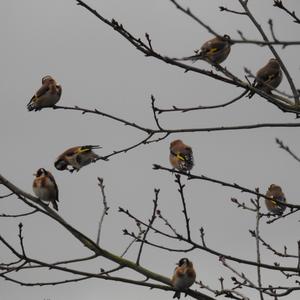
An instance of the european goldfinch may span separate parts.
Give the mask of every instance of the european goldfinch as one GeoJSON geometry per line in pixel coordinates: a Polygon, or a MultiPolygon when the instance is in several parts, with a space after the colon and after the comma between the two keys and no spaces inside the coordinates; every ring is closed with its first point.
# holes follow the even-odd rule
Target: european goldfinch
{"type": "Polygon", "coordinates": [[[180,171],[187,172],[189,172],[192,168],[194,164],[193,154],[192,149],[191,147],[185,144],[180,140],[178,139],[179,140],[175,140],[170,143],[170,150],[169,159],[172,166],[174,168],[180,171]]]}
{"type": "MultiPolygon", "coordinates": [[[[280,186],[273,184],[271,184],[268,189],[267,194],[266,192],[266,197],[280,201],[284,203],[286,202],[286,199],[284,194],[280,186]]],[[[280,204],[279,204],[274,201],[267,199],[265,199],[265,203],[268,210],[272,213],[278,215],[282,215],[287,206],[280,204]]]]}
{"type": "Polygon", "coordinates": [[[196,54],[192,56],[181,59],[183,60],[190,60],[195,61],[200,60],[204,60],[214,65],[217,64],[221,64],[228,56],[230,52],[232,43],[229,35],[226,35],[222,36],[218,36],[206,42],[201,46],[200,50],[196,50],[195,52],[196,54]]]}
{"type": "Polygon", "coordinates": [[[30,111],[34,110],[36,111],[41,109],[45,107],[52,107],[59,101],[61,96],[62,90],[61,86],[56,83],[56,81],[50,76],[48,75],[42,78],[42,85],[41,87],[35,94],[27,105],[27,109],[30,111]]]}
{"type": "Polygon", "coordinates": [[[36,174],[34,174],[35,178],[33,182],[33,190],[35,194],[40,200],[50,202],[52,203],[54,209],[58,211],[58,207],[57,202],[59,201],[58,198],[58,188],[54,178],[52,174],[48,171],[43,168],[41,168],[37,170],[36,174]]]}
{"type": "Polygon", "coordinates": [[[193,264],[190,260],[186,258],[182,258],[178,262],[171,280],[172,282],[173,287],[179,290],[180,291],[176,291],[173,297],[174,298],[180,298],[180,292],[185,290],[189,288],[195,281],[196,277],[196,274],[194,268],[193,269],[193,264]]]}
{"type": "MultiPolygon", "coordinates": [[[[267,93],[271,93],[271,91],[277,87],[278,87],[282,80],[282,72],[280,66],[276,58],[271,58],[267,64],[257,71],[259,72],[256,73],[256,77],[253,84],[254,87],[263,91],[267,93]]],[[[251,91],[248,96],[250,99],[256,93],[252,91],[251,91]]]]}
{"type": "Polygon", "coordinates": [[[100,146],[96,145],[86,145],[84,146],[79,146],[73,147],[68,149],[60,155],[59,155],[54,164],[56,168],[57,169],[62,171],[67,169],[72,172],[75,170],[79,171],[82,167],[87,165],[95,161],[100,158],[96,153],[94,153],[92,149],[97,149],[101,148],[100,146]],[[66,167],[70,166],[74,169],[69,169],[66,167]]]}

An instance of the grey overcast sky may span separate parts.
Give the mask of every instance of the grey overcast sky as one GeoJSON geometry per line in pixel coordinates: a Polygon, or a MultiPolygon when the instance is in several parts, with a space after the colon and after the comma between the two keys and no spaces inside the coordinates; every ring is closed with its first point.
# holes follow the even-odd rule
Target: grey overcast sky
{"type": "MultiPolygon", "coordinates": [[[[271,183],[281,184],[289,202],[299,204],[298,178],[300,166],[275,144],[275,137],[280,138],[300,155],[299,128],[263,129],[245,131],[175,134],[161,142],[148,145],[114,157],[108,162],[100,161],[72,174],[55,170],[53,162],[57,155],[67,148],[75,145],[98,144],[104,147],[97,153],[106,154],[130,145],[142,138],[142,133],[101,117],[84,115],[76,112],[47,110],[28,112],[25,106],[39,86],[44,75],[51,74],[63,87],[61,105],[96,108],[145,126],[154,127],[150,97],[153,93],[160,107],[222,104],[240,94],[242,90],[190,72],[185,73],[181,70],[144,56],[119,35],[71,0],[3,0],[0,4],[1,57],[0,62],[1,85],[0,94],[2,106],[0,113],[1,147],[0,165],[2,174],[27,192],[32,192],[32,175],[38,168],[43,167],[53,172],[60,190],[59,212],[63,218],[92,238],[96,238],[97,226],[102,210],[101,194],[97,185],[97,176],[103,177],[110,210],[103,224],[102,243],[103,247],[117,254],[121,254],[131,240],[122,235],[122,228],[135,229],[133,222],[117,212],[119,206],[126,208],[147,221],[151,213],[154,188],[160,188],[160,209],[181,231],[185,230],[177,187],[171,174],[152,170],[152,163],[168,166],[169,142],[178,137],[193,147],[195,160],[194,174],[201,174],[253,188],[258,187],[264,192],[271,183]]],[[[194,237],[202,225],[206,230],[207,243],[213,248],[242,258],[255,259],[255,241],[249,237],[248,229],[254,229],[255,216],[246,211],[238,210],[230,201],[231,196],[248,203],[250,196],[212,183],[182,179],[186,184],[186,197],[194,237]]],[[[150,34],[154,47],[165,55],[181,57],[189,55],[211,36],[206,30],[181,13],[167,0],[115,0],[97,1],[87,0],[88,4],[109,18],[115,18],[136,36],[144,37],[145,31],[150,34]]],[[[0,300],[32,299],[71,300],[121,299],[171,299],[172,293],[92,279],[86,281],[57,286],[23,287],[0,279],[0,300]]],[[[25,246],[29,256],[44,259],[49,262],[85,256],[91,254],[54,222],[39,214],[20,219],[0,219],[1,234],[18,248],[18,224],[21,220],[24,225],[25,246]]],[[[275,122],[292,122],[296,118],[291,114],[285,114],[258,96],[250,100],[245,98],[231,107],[222,109],[160,116],[163,126],[170,128],[183,128],[275,122]]],[[[219,12],[218,6],[223,5],[240,10],[238,1],[191,0],[180,2],[185,6],[189,6],[197,16],[221,34],[226,33],[238,39],[237,30],[242,30],[246,37],[260,39],[258,32],[246,17],[219,12]]],[[[271,0],[249,0],[249,7],[268,34],[268,18],[273,19],[277,38],[285,40],[299,40],[300,27],[281,11],[273,7],[271,0]]],[[[240,77],[244,77],[244,66],[255,72],[272,56],[268,48],[238,44],[233,46],[231,54],[224,64],[240,77]]],[[[262,223],[261,234],[280,251],[286,244],[290,252],[297,253],[299,214],[270,225],[262,223]]],[[[230,273],[221,266],[217,257],[195,251],[187,256],[195,263],[198,279],[214,288],[219,288],[218,277],[225,276],[225,283],[230,286],[230,273]]],[[[141,265],[166,276],[171,276],[176,262],[183,255],[145,247],[141,265]]],[[[277,48],[299,88],[299,47],[277,48]]],[[[17,274],[16,278],[30,282],[65,279],[64,273],[31,271],[17,274]]],[[[18,200],[4,199],[0,203],[0,213],[24,212],[29,210],[18,200]]],[[[293,284],[294,280],[286,281],[283,276],[263,270],[263,284],[285,285],[293,284]]],[[[80,269],[94,271],[114,266],[99,258],[98,262],[79,264],[80,269]]],[[[12,255],[1,244],[0,249],[0,262],[8,262],[12,255]]],[[[300,15],[300,1],[290,0],[285,3],[300,15]]],[[[247,273],[251,279],[256,280],[256,269],[236,266],[242,271],[247,273]]],[[[263,249],[263,262],[272,264],[276,259],[263,249]]],[[[128,259],[135,259],[138,247],[134,245],[127,255],[128,259]]],[[[279,89],[291,93],[285,77],[279,89]]],[[[197,62],[196,66],[210,70],[208,63],[197,62]]],[[[298,293],[284,299],[291,300],[299,299],[298,293]]],[[[152,235],[152,239],[164,243],[162,239],[152,235]]],[[[248,296],[258,299],[258,295],[249,292],[248,296]]]]}

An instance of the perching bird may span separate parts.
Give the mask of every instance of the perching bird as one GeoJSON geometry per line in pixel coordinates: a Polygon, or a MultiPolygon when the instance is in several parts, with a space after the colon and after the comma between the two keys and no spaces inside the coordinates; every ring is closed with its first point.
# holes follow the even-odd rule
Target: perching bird
{"type": "Polygon", "coordinates": [[[50,202],[52,203],[54,209],[58,211],[58,207],[57,202],[59,201],[58,196],[58,188],[54,178],[52,174],[48,171],[43,168],[41,168],[37,170],[36,174],[34,174],[35,178],[33,182],[33,190],[35,194],[40,200],[50,202]]]}
{"type": "MultiPolygon", "coordinates": [[[[279,62],[275,58],[271,58],[267,64],[257,71],[259,72],[256,73],[256,77],[253,83],[254,87],[263,91],[267,93],[271,93],[271,91],[277,87],[278,87],[282,80],[282,73],[279,62]]],[[[251,90],[248,96],[250,99],[256,93],[252,91],[251,90]]]]}
{"type": "Polygon", "coordinates": [[[180,171],[187,172],[191,170],[194,164],[193,154],[192,149],[191,147],[185,144],[180,140],[179,139],[171,142],[170,147],[170,153],[169,158],[170,162],[173,167],[174,168],[180,171]]]}
{"type": "Polygon", "coordinates": [[[184,58],[180,60],[190,60],[195,61],[200,60],[204,60],[214,65],[222,63],[228,56],[230,52],[231,48],[231,44],[232,44],[230,36],[225,34],[224,36],[218,36],[204,43],[200,49],[195,51],[196,54],[192,56],[184,58]]]}
{"type": "Polygon", "coordinates": [[[54,164],[56,168],[57,169],[63,171],[61,170],[66,170],[68,166],[70,166],[74,169],[68,169],[71,173],[75,170],[79,171],[82,167],[96,161],[100,157],[95,153],[94,153],[92,149],[97,149],[101,148],[100,146],[96,145],[87,145],[83,146],[79,146],[73,147],[68,149],[60,155],[59,156],[56,160],[54,164]]]}
{"type": "Polygon", "coordinates": [[[59,101],[61,96],[62,90],[61,86],[56,83],[56,81],[50,76],[48,75],[42,78],[42,85],[41,87],[35,94],[27,105],[27,109],[30,111],[34,110],[36,111],[41,109],[45,107],[52,107],[59,101]]]}
{"type": "MultiPolygon", "coordinates": [[[[271,184],[268,189],[267,194],[266,192],[266,197],[270,198],[286,203],[286,199],[284,194],[280,186],[273,184],[271,184]]],[[[267,208],[270,212],[278,215],[282,215],[287,206],[280,204],[279,204],[274,201],[267,199],[265,199],[265,203],[267,208]]]]}
{"type": "Polygon", "coordinates": [[[177,298],[180,299],[180,292],[185,290],[187,289],[195,282],[196,276],[195,270],[194,270],[192,262],[186,258],[182,258],[178,262],[171,280],[172,282],[173,287],[179,290],[181,290],[180,291],[176,291],[173,297],[173,298],[177,298]]]}

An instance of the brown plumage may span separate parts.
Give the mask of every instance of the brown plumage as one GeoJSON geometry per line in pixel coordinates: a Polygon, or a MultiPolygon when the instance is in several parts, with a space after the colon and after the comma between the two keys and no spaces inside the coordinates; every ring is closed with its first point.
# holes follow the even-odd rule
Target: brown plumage
{"type": "Polygon", "coordinates": [[[94,154],[93,149],[97,149],[101,148],[100,146],[96,145],[87,145],[83,146],[78,146],[70,148],[65,151],[60,155],[59,155],[54,164],[56,168],[57,169],[63,171],[61,170],[66,170],[68,166],[70,166],[74,169],[70,169],[68,170],[72,172],[75,170],[79,171],[82,167],[96,161],[99,157],[95,152],[94,154]]]}
{"type": "Polygon", "coordinates": [[[229,35],[226,35],[222,36],[218,36],[212,39],[207,41],[201,46],[200,50],[196,50],[195,52],[196,54],[192,56],[186,57],[180,60],[190,60],[195,61],[200,60],[204,60],[214,65],[215,64],[221,64],[228,56],[231,50],[231,43],[232,45],[231,39],[229,35]]]}
{"type": "Polygon", "coordinates": [[[34,110],[36,111],[41,109],[45,107],[52,107],[59,101],[61,96],[62,90],[61,86],[56,83],[56,81],[50,76],[48,75],[42,78],[42,85],[41,87],[35,94],[27,105],[27,109],[30,111],[34,110]]]}
{"type": "Polygon", "coordinates": [[[185,144],[180,140],[178,139],[179,140],[174,140],[170,145],[170,152],[169,159],[172,166],[174,168],[180,171],[187,172],[189,172],[192,168],[194,166],[194,162],[192,148],[189,146],[185,144]]]}
{"type": "MultiPolygon", "coordinates": [[[[274,199],[280,201],[284,203],[286,202],[286,199],[284,194],[280,186],[273,184],[271,184],[268,189],[267,194],[266,192],[266,197],[274,199]]],[[[265,203],[267,208],[270,212],[278,215],[282,215],[287,206],[280,204],[279,204],[274,201],[267,199],[265,199],[265,203]]]]}
{"type": "MultiPolygon", "coordinates": [[[[267,64],[257,71],[256,77],[253,84],[254,87],[263,91],[267,93],[271,93],[271,91],[277,87],[278,87],[282,80],[282,72],[280,66],[276,58],[271,58],[267,64]]],[[[256,93],[252,91],[251,90],[248,96],[250,99],[256,93]]]]}
{"type": "Polygon", "coordinates": [[[36,174],[33,174],[36,176],[33,182],[33,190],[35,194],[40,200],[50,202],[52,203],[54,209],[58,211],[58,207],[57,202],[59,201],[58,196],[58,188],[54,178],[52,174],[48,171],[43,168],[41,168],[37,170],[36,174]]]}
{"type": "Polygon", "coordinates": [[[171,280],[172,282],[173,287],[179,290],[180,291],[176,291],[173,297],[174,298],[180,298],[180,292],[185,290],[187,289],[195,282],[196,276],[195,270],[194,270],[192,262],[186,258],[183,258],[179,260],[179,261],[176,268],[175,267],[174,273],[171,280]]]}

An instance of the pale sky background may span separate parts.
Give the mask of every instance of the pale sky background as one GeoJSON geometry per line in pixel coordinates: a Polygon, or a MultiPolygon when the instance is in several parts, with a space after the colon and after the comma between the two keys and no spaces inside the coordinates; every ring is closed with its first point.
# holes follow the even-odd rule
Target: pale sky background
{"type": "MultiPolygon", "coordinates": [[[[185,73],[180,69],[143,56],[123,38],[73,1],[69,0],[7,0],[0,3],[1,57],[0,62],[2,108],[0,112],[0,124],[2,149],[0,158],[1,174],[26,191],[32,192],[32,175],[38,168],[43,167],[53,172],[60,190],[59,214],[68,222],[92,238],[96,238],[97,226],[102,210],[101,194],[97,184],[97,176],[103,177],[110,211],[103,224],[102,247],[120,255],[131,240],[121,234],[123,228],[135,229],[134,222],[117,212],[120,205],[146,221],[151,216],[154,188],[160,188],[160,208],[169,221],[176,224],[178,231],[185,233],[181,203],[172,174],[151,170],[154,162],[168,167],[169,142],[178,137],[193,147],[195,160],[194,174],[201,174],[252,188],[259,187],[263,193],[272,182],[281,185],[289,202],[299,205],[298,188],[299,164],[275,145],[275,137],[280,138],[300,155],[299,128],[259,129],[246,131],[176,134],[161,142],[145,146],[111,158],[109,162],[99,161],[73,174],[55,170],[53,163],[57,155],[67,148],[75,145],[98,144],[104,148],[97,152],[104,155],[133,144],[143,137],[138,131],[102,117],[83,115],[77,112],[46,110],[39,112],[27,112],[26,105],[41,83],[41,78],[50,73],[63,87],[61,105],[96,108],[144,126],[155,127],[150,104],[150,95],[154,94],[160,107],[205,105],[220,104],[236,97],[242,90],[191,72],[185,73]]],[[[249,203],[250,196],[212,183],[197,181],[185,182],[188,211],[195,240],[198,240],[198,230],[202,225],[206,230],[207,245],[228,254],[255,261],[255,240],[249,237],[248,229],[254,229],[255,215],[237,208],[229,201],[232,196],[249,203]]],[[[136,36],[144,37],[145,31],[150,34],[154,48],[163,54],[178,57],[190,55],[205,41],[213,37],[206,30],[181,13],[168,0],[117,0],[95,1],[86,2],[108,18],[115,18],[136,36]]],[[[7,300],[124,299],[172,299],[173,293],[107,281],[91,280],[52,287],[22,287],[0,279],[0,299],[7,300]]],[[[20,219],[0,219],[1,233],[7,240],[18,247],[18,222],[24,223],[25,248],[29,256],[43,259],[49,262],[91,255],[59,225],[39,214],[20,219]]],[[[184,128],[276,122],[291,122],[295,120],[294,114],[285,114],[258,96],[250,100],[246,98],[231,107],[216,110],[160,115],[161,124],[167,128],[184,128]]],[[[141,262],[143,266],[166,276],[171,276],[176,262],[185,255],[194,262],[198,279],[214,288],[219,288],[218,277],[225,276],[225,286],[231,287],[230,273],[221,266],[217,257],[198,251],[184,255],[146,247],[141,262]]],[[[194,1],[181,1],[185,6],[189,6],[197,16],[221,34],[228,34],[238,39],[237,29],[242,30],[246,37],[260,39],[259,34],[247,17],[218,12],[221,4],[241,11],[238,1],[194,1]]],[[[283,12],[272,6],[273,1],[249,0],[249,6],[269,36],[267,21],[272,17],[277,38],[285,40],[299,40],[300,27],[283,12]]],[[[297,241],[299,237],[299,213],[270,225],[262,223],[261,234],[280,251],[286,244],[291,254],[297,254],[297,241]]],[[[230,56],[223,65],[242,78],[245,66],[255,72],[272,57],[268,48],[245,45],[234,45],[230,56]]],[[[299,88],[299,47],[277,48],[299,88]]],[[[64,279],[64,274],[55,271],[37,272],[18,273],[16,278],[27,281],[42,281],[64,279]]],[[[0,201],[0,213],[12,213],[28,211],[24,204],[9,198],[0,201]]],[[[281,275],[262,270],[263,285],[293,285],[294,279],[288,281],[281,275]]],[[[79,264],[80,269],[94,271],[114,266],[100,259],[95,262],[79,264]]],[[[256,269],[233,264],[246,274],[256,283],[256,269]]],[[[0,249],[0,262],[8,262],[12,256],[1,244],[0,249]]],[[[278,259],[263,249],[262,261],[271,264],[278,259]]],[[[285,4],[300,15],[299,0],[289,0],[285,4]]],[[[135,260],[138,247],[134,246],[129,252],[127,258],[135,260]]],[[[279,89],[291,93],[285,77],[279,89]]],[[[196,66],[210,70],[208,63],[197,62],[196,66]]],[[[148,238],[164,243],[169,243],[151,234],[148,238]]],[[[247,291],[247,296],[257,299],[259,294],[247,291]]],[[[299,293],[284,298],[290,300],[299,299],[299,293]]],[[[282,264],[297,266],[288,260],[282,264]]]]}

